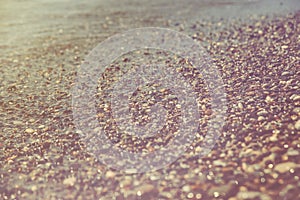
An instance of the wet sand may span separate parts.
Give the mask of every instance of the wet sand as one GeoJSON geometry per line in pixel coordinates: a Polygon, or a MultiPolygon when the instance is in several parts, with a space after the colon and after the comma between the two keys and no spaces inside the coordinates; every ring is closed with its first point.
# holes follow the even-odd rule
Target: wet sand
{"type": "MultiPolygon", "coordinates": [[[[232,199],[299,199],[300,142],[299,138],[300,130],[300,72],[299,43],[300,23],[299,5],[296,1],[278,2],[271,4],[266,1],[244,1],[240,3],[220,1],[216,3],[190,1],[189,5],[182,5],[181,1],[171,4],[167,1],[154,2],[126,1],[120,3],[114,2],[94,1],[83,3],[66,1],[54,2],[41,2],[14,1],[1,4],[0,37],[0,90],[1,94],[0,109],[0,199],[7,199],[232,199]],[[226,123],[222,133],[211,153],[201,159],[196,156],[201,149],[197,140],[192,144],[190,149],[168,167],[154,172],[130,175],[111,169],[97,161],[82,142],[73,122],[71,91],[78,68],[85,56],[100,42],[116,33],[132,28],[149,26],[167,27],[185,33],[205,47],[221,73],[226,88],[228,107],[226,123]],[[161,12],[166,6],[170,11],[161,12]]],[[[209,109],[205,115],[209,116],[209,109]]]]}

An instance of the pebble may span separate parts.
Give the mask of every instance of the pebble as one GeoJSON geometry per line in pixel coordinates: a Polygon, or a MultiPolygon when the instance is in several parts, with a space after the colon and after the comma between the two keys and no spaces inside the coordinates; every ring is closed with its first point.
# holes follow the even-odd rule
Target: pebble
{"type": "Polygon", "coordinates": [[[137,169],[131,168],[133,169],[127,169],[126,168],[125,173],[131,174],[134,174],[138,172],[137,169]]]}
{"type": "Polygon", "coordinates": [[[273,100],[270,96],[267,96],[265,100],[266,103],[270,103],[274,101],[273,100]]]}
{"type": "Polygon", "coordinates": [[[226,184],[219,186],[215,186],[211,187],[208,191],[208,194],[211,196],[215,196],[215,194],[218,194],[222,196],[222,195],[226,195],[231,189],[232,188],[232,184],[226,184]]]}
{"type": "Polygon", "coordinates": [[[266,194],[260,193],[262,192],[248,191],[240,191],[239,193],[238,191],[237,198],[240,199],[254,199],[258,198],[262,200],[272,200],[271,197],[266,194]]]}
{"type": "Polygon", "coordinates": [[[294,94],[289,98],[292,100],[297,101],[295,100],[300,100],[300,95],[296,94],[294,94]]]}
{"type": "Polygon", "coordinates": [[[280,173],[284,173],[290,171],[288,170],[293,169],[299,167],[296,163],[290,162],[286,162],[278,164],[277,164],[274,169],[276,171],[280,173]]]}
{"type": "Polygon", "coordinates": [[[45,125],[41,125],[37,128],[41,129],[45,128],[45,125]]]}
{"type": "Polygon", "coordinates": [[[190,192],[191,189],[189,185],[184,185],[186,186],[183,186],[182,190],[185,192],[190,192]]]}
{"type": "Polygon", "coordinates": [[[252,173],[260,169],[261,167],[257,164],[249,165],[251,164],[242,163],[242,168],[245,172],[250,173],[252,173]]]}
{"type": "Polygon", "coordinates": [[[76,178],[74,177],[70,177],[65,179],[64,179],[63,183],[64,185],[73,186],[75,184],[76,180],[76,178]]]}
{"type": "Polygon", "coordinates": [[[266,117],[260,116],[259,116],[257,120],[259,121],[263,121],[265,118],[266,117]]]}
{"type": "Polygon", "coordinates": [[[36,185],[34,185],[31,187],[31,191],[35,192],[38,188],[36,185]]]}
{"type": "Polygon", "coordinates": [[[141,195],[142,194],[148,193],[154,190],[156,188],[151,184],[145,184],[140,186],[135,190],[140,191],[141,195]]]}
{"type": "Polygon", "coordinates": [[[14,123],[12,124],[17,125],[22,125],[24,123],[21,121],[16,121],[18,120],[12,122],[14,123]]]}
{"type": "Polygon", "coordinates": [[[261,116],[264,115],[268,114],[268,112],[264,110],[262,110],[258,112],[257,115],[261,116]]]}
{"type": "Polygon", "coordinates": [[[115,173],[112,171],[107,171],[105,175],[106,178],[114,178],[115,177],[115,173]]]}
{"type": "Polygon", "coordinates": [[[298,115],[300,115],[300,107],[297,107],[293,109],[293,113],[294,112],[298,115]]]}
{"type": "Polygon", "coordinates": [[[35,132],[35,130],[30,128],[26,128],[28,129],[25,129],[25,132],[30,134],[35,132]]]}
{"type": "Polygon", "coordinates": [[[161,191],[160,196],[163,197],[167,199],[171,199],[172,197],[172,193],[168,192],[162,192],[161,191]]]}
{"type": "Polygon", "coordinates": [[[295,124],[295,128],[298,130],[300,130],[300,120],[298,120],[295,124]]]}
{"type": "Polygon", "coordinates": [[[285,188],[280,191],[280,196],[282,196],[283,197],[287,195],[289,191],[295,187],[296,186],[294,186],[290,184],[288,184],[285,188]]]}
{"type": "Polygon", "coordinates": [[[187,196],[188,199],[191,199],[195,196],[194,195],[193,193],[189,193],[187,196]]]}
{"type": "Polygon", "coordinates": [[[241,109],[243,109],[243,105],[240,101],[238,104],[238,108],[241,109]]]}
{"type": "Polygon", "coordinates": [[[295,156],[299,155],[299,151],[294,149],[289,149],[287,153],[288,156],[295,156]]]}
{"type": "Polygon", "coordinates": [[[273,134],[269,139],[271,142],[275,142],[278,141],[278,135],[277,134],[273,134]]]}
{"type": "Polygon", "coordinates": [[[133,182],[132,177],[126,176],[122,182],[120,184],[121,189],[122,188],[130,186],[131,183],[133,182]]]}
{"type": "Polygon", "coordinates": [[[226,165],[226,163],[220,160],[216,160],[212,162],[214,163],[213,164],[216,166],[220,166],[225,167],[226,165]]]}

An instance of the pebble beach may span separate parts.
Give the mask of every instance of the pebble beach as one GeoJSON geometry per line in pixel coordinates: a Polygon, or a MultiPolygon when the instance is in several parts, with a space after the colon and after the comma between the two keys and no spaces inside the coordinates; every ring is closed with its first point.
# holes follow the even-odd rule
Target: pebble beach
{"type": "MultiPolygon", "coordinates": [[[[237,200],[250,199],[273,200],[293,200],[300,199],[300,50],[300,3],[296,1],[244,1],[202,1],[188,0],[186,4],[177,0],[172,3],[168,0],[160,1],[90,1],[89,3],[64,1],[51,1],[31,2],[14,0],[10,2],[4,1],[0,8],[0,189],[0,199],[126,199],[133,200],[172,199],[237,200]],[[221,75],[226,93],[227,107],[227,116],[220,136],[210,153],[200,158],[197,156],[201,149],[200,141],[206,130],[199,130],[197,138],[177,160],[162,169],[141,173],[127,173],[112,169],[97,160],[82,141],[80,135],[74,124],[72,106],[72,88],[76,79],[77,72],[85,57],[96,45],[114,34],[134,28],[142,27],[163,27],[184,33],[203,46],[221,75]]],[[[161,52],[136,51],[124,56],[112,63],[104,79],[99,79],[99,88],[104,88],[119,75],[116,69],[146,62],[156,63],[161,61],[179,66],[181,62],[161,52]]],[[[136,143],[132,140],[126,141],[111,127],[107,136],[132,151],[138,151],[144,148],[148,151],[156,151],[147,147],[147,141],[136,143]]],[[[198,100],[202,106],[203,127],[207,122],[211,113],[201,80],[196,80],[198,100]]],[[[110,118],[105,102],[99,99],[97,111],[103,120],[110,118]]],[[[166,138],[163,134],[159,139],[150,141],[162,145],[166,138]]],[[[187,69],[188,65],[182,64],[182,69],[187,69]]]]}

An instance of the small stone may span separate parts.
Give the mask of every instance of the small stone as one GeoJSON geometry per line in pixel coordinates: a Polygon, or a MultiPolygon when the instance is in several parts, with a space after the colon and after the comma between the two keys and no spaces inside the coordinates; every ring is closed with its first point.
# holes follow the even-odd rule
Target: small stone
{"type": "Polygon", "coordinates": [[[266,103],[270,103],[274,101],[273,100],[270,96],[267,96],[265,100],[266,103]]]}
{"type": "Polygon", "coordinates": [[[298,120],[295,124],[295,128],[298,130],[300,130],[300,120],[298,120]]]}
{"type": "Polygon", "coordinates": [[[291,115],[291,119],[294,121],[299,117],[296,115],[291,115]]]}
{"type": "Polygon", "coordinates": [[[271,142],[275,142],[278,141],[277,134],[273,134],[269,139],[271,142]]]}
{"type": "Polygon", "coordinates": [[[148,193],[154,190],[155,188],[153,185],[149,184],[145,184],[140,186],[136,189],[136,191],[141,193],[140,197],[142,194],[148,193]]]}
{"type": "Polygon", "coordinates": [[[120,182],[120,186],[124,188],[130,186],[132,183],[133,182],[131,177],[130,176],[126,176],[124,180],[120,182]]]}
{"type": "Polygon", "coordinates": [[[242,168],[245,172],[250,173],[252,173],[256,171],[261,167],[257,164],[250,165],[245,163],[242,163],[242,168]]]}
{"type": "Polygon", "coordinates": [[[266,117],[260,116],[259,116],[257,120],[259,121],[263,121],[265,118],[266,117]]]}
{"type": "Polygon", "coordinates": [[[208,194],[211,196],[216,196],[214,197],[218,196],[222,195],[222,196],[227,194],[231,189],[232,188],[232,184],[226,184],[219,186],[215,186],[211,187],[208,191],[208,194]],[[216,195],[217,194],[219,195],[216,195]]]}
{"type": "Polygon", "coordinates": [[[286,196],[291,189],[295,188],[296,187],[290,184],[289,184],[283,189],[282,190],[279,194],[281,194],[279,195],[283,197],[286,196]]]}
{"type": "Polygon", "coordinates": [[[255,199],[257,198],[263,200],[271,200],[271,197],[266,194],[260,193],[262,192],[248,191],[241,191],[237,194],[237,198],[240,199],[255,199]]]}
{"type": "Polygon", "coordinates": [[[268,114],[268,112],[264,110],[262,110],[258,112],[257,115],[261,116],[264,115],[268,114]]]}
{"type": "Polygon", "coordinates": [[[38,189],[36,185],[34,185],[31,187],[31,191],[32,191],[34,192],[38,189]]]}
{"type": "Polygon", "coordinates": [[[182,190],[185,192],[190,192],[191,189],[189,185],[184,185],[186,186],[183,186],[182,190]]]}
{"type": "Polygon", "coordinates": [[[21,121],[16,121],[18,120],[12,122],[14,123],[12,124],[17,125],[22,125],[24,123],[21,121]]]}
{"type": "Polygon", "coordinates": [[[115,173],[112,171],[107,171],[105,175],[107,179],[108,178],[114,178],[115,177],[115,173]]]}
{"type": "Polygon", "coordinates": [[[297,107],[293,109],[293,112],[300,116],[300,107],[297,107]]]}
{"type": "Polygon", "coordinates": [[[64,178],[63,184],[66,185],[73,186],[75,184],[76,180],[76,178],[74,177],[70,177],[65,179],[64,178]]]}
{"type": "Polygon", "coordinates": [[[132,174],[133,174],[137,173],[137,169],[131,168],[133,169],[129,169],[125,170],[125,173],[132,174]]]}
{"type": "Polygon", "coordinates": [[[252,141],[252,137],[251,136],[247,136],[244,138],[246,142],[248,142],[252,141]]]}
{"type": "Polygon", "coordinates": [[[161,196],[167,199],[171,199],[172,198],[172,194],[169,192],[161,192],[160,195],[161,196]]]}
{"type": "Polygon", "coordinates": [[[242,192],[244,192],[248,191],[247,187],[243,186],[240,186],[239,190],[242,192]]]}
{"type": "Polygon", "coordinates": [[[295,156],[299,155],[299,151],[298,151],[294,149],[289,149],[287,153],[288,156],[295,156]]]}
{"type": "Polygon", "coordinates": [[[45,128],[45,125],[41,125],[37,128],[41,129],[45,128]]]}
{"type": "Polygon", "coordinates": [[[226,165],[226,163],[220,160],[216,160],[212,162],[214,163],[213,164],[216,166],[220,166],[225,167],[226,165]]]}
{"type": "Polygon", "coordinates": [[[289,98],[292,100],[297,101],[295,100],[300,100],[300,95],[294,94],[289,98]]]}
{"type": "Polygon", "coordinates": [[[283,76],[290,75],[290,72],[288,71],[284,71],[284,73],[283,71],[281,75],[283,76]]]}
{"type": "Polygon", "coordinates": [[[197,195],[196,193],[196,199],[201,199],[202,198],[202,194],[198,193],[197,195]]]}
{"type": "Polygon", "coordinates": [[[296,163],[290,162],[284,162],[286,163],[281,163],[276,165],[274,169],[274,170],[279,172],[282,173],[288,172],[291,168],[292,169],[299,167],[296,163]]]}
{"type": "Polygon", "coordinates": [[[27,128],[25,131],[25,132],[30,134],[35,132],[35,130],[30,128],[27,128]]]}
{"type": "Polygon", "coordinates": [[[243,105],[240,101],[238,104],[238,108],[241,109],[243,109],[243,105]]]}
{"type": "Polygon", "coordinates": [[[182,105],[178,104],[177,103],[176,108],[180,109],[182,107],[180,106],[182,105]]]}
{"type": "Polygon", "coordinates": [[[192,199],[194,196],[194,194],[192,193],[188,193],[187,197],[188,199],[192,199]]]}

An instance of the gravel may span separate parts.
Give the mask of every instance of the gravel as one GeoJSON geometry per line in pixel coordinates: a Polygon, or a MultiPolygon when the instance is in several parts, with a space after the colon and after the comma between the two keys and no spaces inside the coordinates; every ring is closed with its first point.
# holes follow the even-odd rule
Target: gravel
{"type": "MultiPolygon", "coordinates": [[[[100,163],[89,152],[80,139],[80,133],[76,131],[73,122],[71,102],[71,89],[76,76],[76,72],[84,57],[95,45],[105,37],[123,29],[116,24],[121,23],[122,13],[117,13],[106,19],[107,23],[100,25],[108,28],[105,36],[93,31],[84,39],[75,37],[67,41],[58,40],[55,34],[41,35],[31,48],[21,50],[13,47],[7,49],[0,59],[0,139],[0,199],[184,199],[287,199],[296,199],[300,197],[300,183],[299,179],[300,169],[300,111],[300,59],[299,55],[300,15],[299,11],[283,15],[253,15],[248,20],[232,19],[198,19],[191,21],[160,19],[148,17],[135,21],[135,26],[162,26],[184,32],[203,45],[209,53],[221,73],[226,88],[228,105],[227,118],[222,135],[211,152],[200,159],[197,155],[201,150],[200,141],[205,131],[199,131],[199,137],[191,145],[190,149],[173,163],[161,170],[140,174],[133,172],[129,174],[119,172],[100,163]],[[108,27],[120,27],[115,29],[108,27]]],[[[204,110],[204,119],[210,118],[209,105],[204,110]]],[[[130,145],[131,150],[139,150],[139,145],[130,145]]],[[[198,98],[201,103],[206,104],[205,99],[198,98]]],[[[123,30],[132,27],[124,25],[123,30]]],[[[125,12],[126,20],[131,21],[125,12]]],[[[154,56],[150,51],[149,56],[154,56]]]]}

